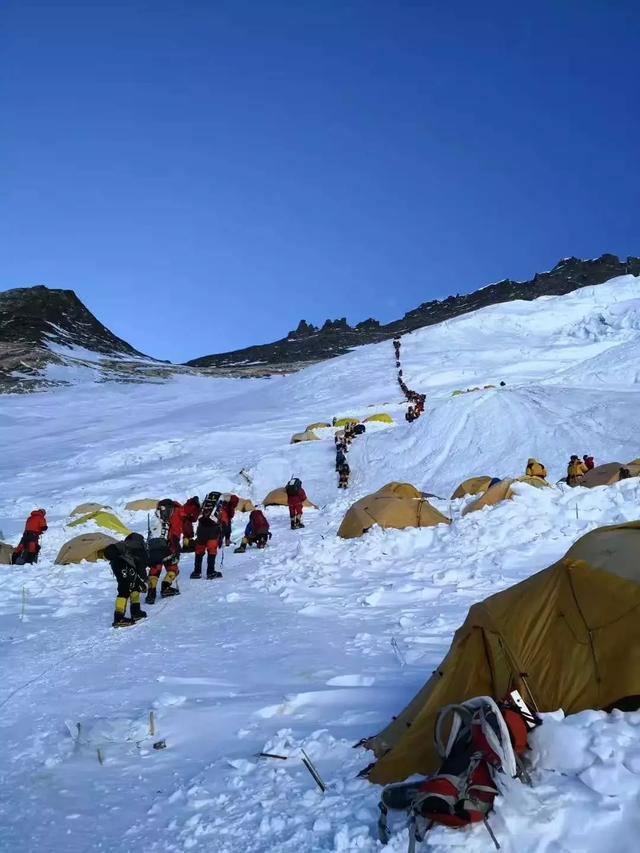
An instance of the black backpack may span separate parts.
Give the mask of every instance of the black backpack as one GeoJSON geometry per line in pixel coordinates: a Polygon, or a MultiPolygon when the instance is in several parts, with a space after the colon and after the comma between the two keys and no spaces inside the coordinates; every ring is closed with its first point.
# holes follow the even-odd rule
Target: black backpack
{"type": "Polygon", "coordinates": [[[210,491],[205,497],[203,502],[201,506],[201,512],[210,514],[215,508],[221,495],[221,493],[217,491],[210,491]]]}
{"type": "Polygon", "coordinates": [[[300,491],[302,487],[301,479],[297,478],[292,478],[287,484],[285,488],[286,493],[288,497],[296,496],[300,491]]]}
{"type": "Polygon", "coordinates": [[[149,565],[154,566],[163,562],[166,558],[170,556],[170,550],[167,541],[164,537],[153,537],[148,540],[147,545],[149,565]]]}

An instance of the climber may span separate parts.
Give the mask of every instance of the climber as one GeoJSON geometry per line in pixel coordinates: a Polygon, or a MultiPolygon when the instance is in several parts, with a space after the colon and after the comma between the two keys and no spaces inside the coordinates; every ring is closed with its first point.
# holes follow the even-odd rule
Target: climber
{"type": "Polygon", "coordinates": [[[269,523],[262,511],[257,509],[250,512],[249,521],[246,527],[242,541],[239,547],[235,549],[234,553],[244,553],[248,547],[255,544],[258,549],[264,549],[271,536],[269,523]]]}
{"type": "Polygon", "coordinates": [[[588,470],[592,470],[595,466],[595,462],[594,457],[586,454],[583,454],[583,461],[587,469],[588,470]]]}
{"type": "Polygon", "coordinates": [[[150,537],[147,542],[148,562],[149,570],[147,594],[145,598],[145,604],[152,605],[156,602],[157,587],[163,568],[167,572],[161,586],[161,597],[168,597],[179,594],[179,590],[171,585],[178,572],[178,562],[176,557],[171,551],[166,538],[161,537],[150,537]]]}
{"type": "Polygon", "coordinates": [[[365,424],[361,423],[357,423],[353,428],[353,430],[354,436],[358,436],[363,434],[366,432],[366,428],[365,424]]]}
{"type": "Polygon", "coordinates": [[[183,522],[182,537],[182,543],[181,550],[184,552],[190,552],[194,550],[194,525],[197,521],[201,512],[201,508],[200,501],[198,496],[193,496],[186,501],[184,505],[185,515],[183,522]]]}
{"type": "Polygon", "coordinates": [[[529,458],[527,464],[525,475],[531,477],[536,477],[541,479],[545,479],[547,475],[547,471],[544,465],[533,458],[529,458]]]}
{"type": "Polygon", "coordinates": [[[580,484],[584,475],[588,470],[585,463],[579,459],[578,455],[571,455],[567,470],[567,483],[570,487],[574,487],[580,484]]]}
{"type": "Polygon", "coordinates": [[[105,558],[110,562],[111,568],[117,582],[117,593],[112,626],[116,628],[129,627],[147,616],[146,612],[142,611],[140,604],[140,592],[146,590],[147,576],[146,569],[148,561],[148,555],[144,539],[139,533],[132,533],[123,541],[110,544],[104,550],[105,558]],[[125,616],[128,599],[130,602],[130,617],[125,616]]]}
{"type": "Polygon", "coordinates": [[[223,535],[220,520],[213,516],[210,510],[206,509],[198,522],[196,536],[194,569],[190,576],[193,579],[200,579],[202,575],[202,565],[205,551],[207,555],[207,568],[206,579],[222,578],[222,573],[215,568],[217,551],[223,535]]]}
{"type": "Polygon", "coordinates": [[[239,497],[234,494],[224,494],[221,498],[216,509],[216,516],[217,520],[220,525],[220,543],[222,546],[223,539],[226,546],[231,546],[232,523],[239,501],[239,497]]]}
{"type": "Polygon", "coordinates": [[[291,525],[291,529],[294,530],[304,527],[302,520],[304,502],[306,501],[307,497],[299,478],[292,478],[287,484],[285,488],[287,496],[291,525]]]}
{"type": "Polygon", "coordinates": [[[32,511],[26,521],[24,531],[18,546],[14,550],[11,559],[12,564],[22,565],[36,563],[40,549],[39,539],[44,532],[48,529],[46,519],[46,510],[42,508],[32,511]]]}
{"type": "Polygon", "coordinates": [[[338,488],[347,489],[349,485],[350,468],[347,462],[345,461],[338,470],[339,475],[338,488]]]}
{"type": "Polygon", "coordinates": [[[338,473],[341,465],[346,464],[347,458],[346,460],[346,455],[344,450],[340,445],[336,450],[336,464],[335,469],[338,473]]]}

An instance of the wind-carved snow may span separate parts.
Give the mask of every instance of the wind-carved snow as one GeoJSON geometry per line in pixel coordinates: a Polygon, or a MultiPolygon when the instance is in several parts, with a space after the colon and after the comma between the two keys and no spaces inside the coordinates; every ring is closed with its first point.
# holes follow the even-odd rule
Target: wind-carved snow
{"type": "MultiPolygon", "coordinates": [[[[4,397],[0,419],[0,530],[15,544],[30,509],[47,506],[49,525],[37,567],[1,567],[0,626],[1,848],[14,851],[193,851],[238,852],[380,851],[376,830],[378,789],[355,776],[372,757],[351,745],[382,727],[412,697],[441,659],[470,605],[558,560],[576,538],[597,526],[639,518],[640,479],[591,490],[517,486],[514,500],[462,517],[463,500],[448,499],[459,482],[472,474],[519,475],[532,454],[546,462],[552,483],[564,475],[569,454],[593,452],[599,462],[640,457],[638,376],[640,280],[626,277],[569,295],[495,306],[403,337],[402,358],[407,384],[429,394],[424,418],[405,424],[390,343],[371,345],[292,376],[258,380],[226,380],[187,375],[156,385],[96,385],[80,372],[74,386],[26,397],[4,397]],[[108,504],[130,528],[146,533],[147,515],[123,510],[133,497],[184,497],[218,487],[258,501],[293,474],[299,475],[318,510],[305,513],[305,530],[292,532],[285,507],[267,510],[274,536],[265,553],[225,554],[221,582],[189,581],[192,556],[182,559],[181,597],[148,607],[149,618],[126,632],[110,628],[116,586],[107,565],[53,566],[59,546],[79,530],[67,527],[70,509],[87,500],[108,504]],[[432,503],[455,520],[450,527],[400,531],[372,530],[360,540],[339,540],[335,530],[351,502],[391,480],[406,480],[435,496],[432,503]],[[322,441],[290,446],[289,437],[314,421],[345,415],[365,416],[388,411],[397,423],[372,425],[351,449],[352,485],[346,494],[336,490],[332,431],[320,430],[322,441]],[[302,763],[304,748],[328,787],[323,795],[302,763]],[[453,390],[500,383],[507,385],[452,397],[453,390]]],[[[535,735],[531,754],[533,789],[513,783],[497,801],[491,823],[504,853],[635,852],[640,828],[640,714],[587,712],[566,718],[556,710],[535,735]]],[[[485,853],[493,847],[483,826],[469,831],[433,830],[428,849],[485,853]]],[[[397,818],[388,853],[407,850],[407,831],[397,818]]]]}

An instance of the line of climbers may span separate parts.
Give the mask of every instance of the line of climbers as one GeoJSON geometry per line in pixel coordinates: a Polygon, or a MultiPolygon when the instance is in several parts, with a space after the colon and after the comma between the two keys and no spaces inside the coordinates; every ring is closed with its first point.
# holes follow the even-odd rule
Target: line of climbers
{"type": "MultiPolygon", "coordinates": [[[[349,486],[349,479],[351,470],[347,460],[347,455],[350,446],[354,438],[366,432],[366,427],[364,423],[348,422],[343,429],[336,432],[334,438],[336,452],[335,469],[338,474],[338,488],[346,490],[349,486]]],[[[333,424],[336,424],[336,418],[333,418],[333,424]]]]}
{"type": "Polygon", "coordinates": [[[401,366],[400,355],[401,342],[400,338],[394,338],[393,343],[395,355],[395,361],[398,372],[397,377],[398,383],[403,393],[409,404],[405,417],[408,422],[412,422],[418,419],[423,413],[426,399],[426,395],[419,393],[408,388],[403,379],[403,371],[401,366]]]}

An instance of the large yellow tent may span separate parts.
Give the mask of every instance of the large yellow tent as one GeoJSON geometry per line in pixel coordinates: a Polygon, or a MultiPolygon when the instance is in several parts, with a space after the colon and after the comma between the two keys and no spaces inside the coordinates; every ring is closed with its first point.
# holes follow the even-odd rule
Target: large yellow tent
{"type": "Polygon", "coordinates": [[[422,498],[423,496],[421,492],[414,486],[412,484],[393,481],[377,489],[376,495],[384,495],[407,498],[422,498]]]}
{"type": "MultiPolygon", "coordinates": [[[[426,500],[419,496],[394,493],[393,488],[385,488],[354,503],[347,512],[338,530],[338,535],[342,538],[358,538],[375,525],[385,529],[402,529],[434,526],[440,524],[450,524],[450,519],[443,515],[426,500]]],[[[389,487],[408,487],[417,491],[408,484],[394,484],[389,487]]]]}
{"type": "Polygon", "coordinates": [[[301,443],[309,441],[316,441],[320,440],[318,436],[313,432],[311,431],[306,431],[302,433],[297,433],[292,436],[290,443],[293,444],[301,443]]]}
{"type": "Polygon", "coordinates": [[[111,508],[103,504],[92,502],[88,502],[79,505],[74,508],[70,514],[72,516],[76,515],[80,515],[98,511],[102,509],[107,509],[111,508]]]}
{"type": "MultiPolygon", "coordinates": [[[[288,504],[287,494],[284,486],[273,490],[264,498],[263,503],[264,507],[273,506],[287,506],[288,504]]],[[[304,507],[317,509],[316,505],[307,499],[304,503],[304,507]]]]}
{"type": "Polygon", "coordinates": [[[6,565],[11,564],[11,560],[13,552],[13,546],[6,543],[0,542],[0,564],[6,565]]]}
{"type": "Polygon", "coordinates": [[[492,478],[488,476],[476,476],[463,481],[456,489],[452,495],[452,499],[456,499],[470,495],[484,494],[489,487],[492,478]]]}
{"type": "Polygon", "coordinates": [[[379,413],[368,416],[364,419],[364,423],[370,422],[393,423],[393,419],[390,414],[384,413],[379,413]]]}
{"type": "Polygon", "coordinates": [[[156,509],[158,501],[157,499],[142,498],[144,499],[132,500],[125,505],[125,510],[136,511],[151,511],[156,509]]]}
{"type": "Polygon", "coordinates": [[[631,476],[636,477],[640,475],[640,465],[634,462],[626,464],[616,462],[612,462],[597,466],[587,472],[580,481],[579,485],[589,488],[604,485],[610,485],[620,481],[620,471],[623,467],[629,470],[631,476]]]}
{"type": "Polygon", "coordinates": [[[327,422],[316,422],[307,426],[305,432],[309,432],[318,429],[331,427],[331,424],[327,422]]]}
{"type": "Polygon", "coordinates": [[[525,476],[514,479],[504,479],[489,488],[474,501],[463,508],[462,513],[463,516],[469,513],[477,511],[487,506],[493,506],[504,500],[509,500],[515,495],[511,485],[521,482],[537,488],[550,488],[550,486],[544,479],[534,477],[525,476]]]}
{"type": "Polygon", "coordinates": [[[358,420],[353,417],[343,417],[334,421],[333,426],[335,427],[342,428],[347,426],[351,424],[357,424],[358,420]]]}
{"type": "Polygon", "coordinates": [[[608,709],[626,700],[640,700],[640,521],[626,524],[595,529],[577,541],[560,561],[514,586],[472,606],[463,625],[456,632],[447,655],[415,698],[382,732],[364,742],[379,759],[369,772],[369,778],[376,783],[387,783],[436,770],[438,763],[433,744],[434,721],[441,707],[485,694],[500,699],[516,687],[530,705],[542,712],[562,708],[567,714],[589,709],[608,709]]]}
{"type": "Polygon", "coordinates": [[[68,527],[75,527],[93,521],[99,526],[113,531],[125,536],[133,532],[127,527],[112,513],[101,510],[89,513],[69,523],[68,527]]]}
{"type": "Polygon", "coordinates": [[[95,532],[80,535],[75,537],[64,544],[60,550],[54,563],[63,565],[77,563],[86,560],[91,562],[95,562],[104,558],[104,550],[108,545],[118,541],[112,537],[102,533],[95,532]]]}

